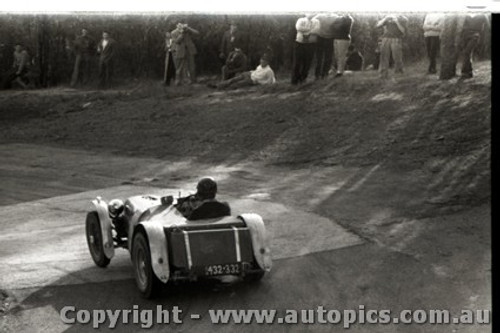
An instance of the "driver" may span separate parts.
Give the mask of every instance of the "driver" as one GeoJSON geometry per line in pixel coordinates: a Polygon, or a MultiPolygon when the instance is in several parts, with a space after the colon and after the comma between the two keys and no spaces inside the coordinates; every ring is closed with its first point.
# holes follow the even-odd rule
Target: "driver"
{"type": "Polygon", "coordinates": [[[217,191],[217,184],[212,177],[205,177],[200,180],[197,185],[197,191],[194,195],[190,195],[185,197],[179,198],[178,197],[176,207],[187,219],[195,209],[199,207],[205,202],[213,201],[217,201],[215,198],[217,191]]]}

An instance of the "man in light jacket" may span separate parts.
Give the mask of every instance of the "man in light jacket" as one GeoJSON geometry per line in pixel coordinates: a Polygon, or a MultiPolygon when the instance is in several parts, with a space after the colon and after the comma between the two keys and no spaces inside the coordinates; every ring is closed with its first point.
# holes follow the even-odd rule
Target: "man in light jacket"
{"type": "Polygon", "coordinates": [[[171,32],[172,44],[172,53],[176,70],[176,76],[175,81],[176,85],[182,85],[184,77],[188,75],[190,84],[196,82],[195,56],[197,52],[196,47],[192,39],[192,35],[199,35],[199,31],[183,23],[178,23],[176,29],[171,32]]]}
{"type": "Polygon", "coordinates": [[[291,83],[295,85],[306,81],[312,61],[314,56],[317,39],[317,35],[316,33],[319,27],[319,21],[313,17],[313,14],[307,14],[303,17],[299,18],[296,24],[296,28],[297,32],[295,41],[294,50],[293,69],[291,83]]]}
{"type": "Polygon", "coordinates": [[[436,59],[439,52],[440,46],[440,35],[442,31],[444,20],[444,15],[437,13],[426,14],[423,25],[424,35],[429,62],[428,73],[433,74],[437,73],[436,64],[436,59]]]}

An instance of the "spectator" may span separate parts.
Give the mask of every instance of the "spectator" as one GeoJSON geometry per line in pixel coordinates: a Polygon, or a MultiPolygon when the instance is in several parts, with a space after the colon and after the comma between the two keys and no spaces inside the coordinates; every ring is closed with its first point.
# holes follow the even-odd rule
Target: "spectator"
{"type": "Polygon", "coordinates": [[[169,86],[172,79],[176,80],[175,79],[176,75],[175,71],[175,67],[172,52],[172,42],[171,33],[166,31],[165,36],[165,50],[166,54],[165,59],[164,82],[163,80],[164,85],[169,86]]]}
{"type": "Polygon", "coordinates": [[[364,60],[362,55],[361,54],[356,48],[354,45],[350,45],[347,52],[346,66],[345,68],[346,70],[355,71],[361,71],[363,68],[363,64],[364,60]]]}
{"type": "Polygon", "coordinates": [[[350,15],[346,14],[341,16],[336,19],[333,25],[334,43],[334,50],[336,61],[336,73],[335,77],[339,77],[342,76],[345,68],[347,54],[351,39],[351,32],[353,23],[353,19],[350,15]]]}
{"type": "MultiPolygon", "coordinates": [[[[375,55],[373,62],[370,66],[366,67],[368,68],[376,70],[379,70],[380,60],[380,54],[381,50],[382,38],[378,38],[377,43],[377,45],[374,51],[375,55]]],[[[391,54],[389,61],[389,68],[393,68],[394,64],[393,58],[391,54]]]]}
{"type": "Polygon", "coordinates": [[[70,85],[73,87],[77,85],[80,81],[83,85],[84,84],[88,83],[91,73],[91,64],[93,53],[95,49],[95,44],[93,39],[88,35],[88,31],[85,29],[81,29],[81,35],[76,38],[74,42],[73,48],[75,55],[75,62],[70,85]]]}
{"type": "Polygon", "coordinates": [[[235,44],[234,49],[229,55],[226,60],[226,64],[222,68],[222,81],[230,79],[234,77],[238,74],[247,70],[247,57],[243,52],[238,44],[235,44]]]}
{"type": "Polygon", "coordinates": [[[406,33],[408,20],[405,16],[388,15],[377,23],[377,27],[383,27],[384,31],[382,37],[380,52],[380,64],[379,68],[382,78],[387,78],[388,76],[389,65],[391,54],[394,60],[395,72],[398,73],[403,73],[403,52],[402,39],[406,33]]]}
{"type": "Polygon", "coordinates": [[[260,64],[255,70],[251,71],[244,72],[238,75],[231,79],[223,81],[215,85],[209,84],[210,87],[215,87],[219,89],[237,88],[255,85],[263,85],[274,84],[276,81],[275,76],[273,71],[269,65],[270,59],[268,55],[263,55],[260,60],[260,64]]]}
{"type": "Polygon", "coordinates": [[[488,17],[484,14],[469,14],[465,16],[463,24],[463,30],[462,34],[463,38],[462,43],[462,55],[463,59],[461,71],[461,77],[465,79],[473,77],[472,58],[473,53],[484,31],[486,26],[490,29],[490,23],[488,17]]]}
{"type": "Polygon", "coordinates": [[[25,47],[21,44],[16,44],[14,49],[13,58],[14,59],[12,69],[7,72],[4,79],[2,83],[2,89],[8,89],[12,87],[12,83],[16,83],[25,89],[28,88],[26,75],[28,74],[29,68],[31,64],[31,59],[25,47]]]}
{"type": "Polygon", "coordinates": [[[99,55],[99,88],[107,88],[111,87],[112,78],[113,74],[114,60],[117,46],[117,42],[111,38],[109,32],[104,31],[102,35],[102,39],[99,43],[97,47],[97,52],[99,55]]]}
{"type": "Polygon", "coordinates": [[[297,32],[295,41],[294,50],[293,69],[291,83],[295,85],[306,81],[314,54],[317,40],[317,35],[313,32],[318,31],[319,23],[318,19],[313,19],[313,14],[306,14],[305,16],[298,19],[295,27],[297,32]]]}
{"type": "Polygon", "coordinates": [[[374,51],[375,55],[374,60],[372,65],[374,70],[379,70],[380,60],[380,56],[382,40],[383,39],[379,38],[377,40],[377,45],[374,51]]]}
{"type": "Polygon", "coordinates": [[[334,41],[334,33],[332,29],[333,24],[338,17],[338,15],[329,13],[323,13],[315,16],[319,23],[318,36],[316,47],[316,62],[315,79],[322,79],[327,76],[332,64],[333,53],[334,47],[333,45],[334,41]]]}
{"type": "Polygon", "coordinates": [[[233,20],[230,24],[229,30],[225,31],[222,38],[221,43],[219,50],[219,57],[223,63],[225,63],[229,55],[234,49],[235,42],[242,48],[242,37],[240,31],[238,30],[238,26],[233,20]]]}
{"type": "Polygon", "coordinates": [[[433,74],[437,73],[436,64],[436,59],[439,52],[440,46],[440,35],[443,27],[444,19],[444,15],[437,13],[430,14],[426,14],[423,25],[424,35],[429,62],[428,73],[433,74]]]}
{"type": "Polygon", "coordinates": [[[190,84],[191,84],[196,82],[196,71],[194,58],[197,52],[196,47],[192,39],[192,35],[199,35],[199,31],[188,26],[188,24],[182,23],[178,23],[176,29],[172,31],[171,35],[172,39],[172,52],[174,60],[174,64],[176,69],[176,77],[175,79],[176,85],[182,85],[185,76],[188,76],[190,84]]]}

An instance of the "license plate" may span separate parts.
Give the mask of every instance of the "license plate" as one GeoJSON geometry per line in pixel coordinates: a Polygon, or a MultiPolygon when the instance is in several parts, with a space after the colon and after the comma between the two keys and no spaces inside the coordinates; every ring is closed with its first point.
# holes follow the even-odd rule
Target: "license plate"
{"type": "Polygon", "coordinates": [[[223,264],[219,265],[209,265],[205,266],[205,275],[208,276],[228,275],[235,274],[240,274],[240,265],[238,264],[223,264]]]}

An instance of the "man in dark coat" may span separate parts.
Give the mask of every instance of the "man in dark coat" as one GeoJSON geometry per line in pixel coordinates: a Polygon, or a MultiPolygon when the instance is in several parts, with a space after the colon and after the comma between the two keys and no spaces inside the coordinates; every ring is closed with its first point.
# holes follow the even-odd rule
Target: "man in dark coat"
{"type": "Polygon", "coordinates": [[[481,38],[486,28],[490,29],[490,23],[488,17],[484,14],[469,14],[465,16],[463,25],[462,36],[462,53],[463,59],[461,71],[461,77],[465,79],[473,77],[472,58],[473,53],[481,38]]]}
{"type": "Polygon", "coordinates": [[[236,44],[234,49],[228,56],[226,60],[226,64],[222,68],[222,80],[226,80],[230,79],[234,77],[238,74],[247,71],[247,57],[243,52],[239,45],[236,44]]]}
{"type": "Polygon", "coordinates": [[[81,35],[76,38],[74,42],[75,63],[70,85],[73,87],[77,85],[78,82],[85,84],[87,83],[90,77],[91,69],[91,63],[95,48],[95,43],[93,39],[89,36],[86,29],[82,29],[81,35]]]}
{"type": "Polygon", "coordinates": [[[217,201],[216,197],[217,189],[217,184],[212,177],[205,177],[200,180],[197,185],[197,191],[194,195],[190,195],[186,197],[178,198],[175,206],[187,219],[195,219],[217,217],[226,215],[230,215],[231,210],[227,203],[217,201]],[[196,214],[196,210],[202,207],[206,203],[220,203],[215,211],[212,206],[202,212],[199,212],[206,216],[199,216],[202,214],[196,214]]]}
{"type": "Polygon", "coordinates": [[[219,57],[224,64],[229,55],[234,49],[234,45],[238,43],[242,47],[242,36],[240,32],[236,23],[235,22],[231,22],[229,30],[225,31],[222,38],[221,43],[219,50],[219,57]]]}

